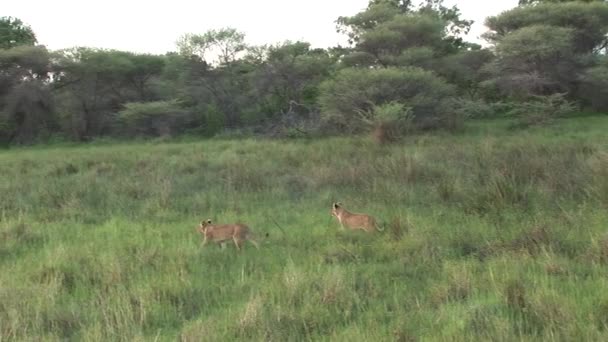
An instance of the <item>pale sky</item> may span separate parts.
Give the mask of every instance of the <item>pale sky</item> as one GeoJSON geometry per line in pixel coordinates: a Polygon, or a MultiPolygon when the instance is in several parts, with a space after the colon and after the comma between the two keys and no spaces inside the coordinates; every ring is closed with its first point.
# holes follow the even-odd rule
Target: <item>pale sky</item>
{"type": "MultiPolygon", "coordinates": [[[[0,15],[17,17],[32,27],[40,43],[53,50],[78,46],[83,46],[162,54],[169,51],[176,51],[175,42],[183,33],[203,33],[210,29],[233,27],[246,34],[246,41],[250,44],[278,43],[287,40],[303,40],[309,42],[315,47],[330,47],[345,42],[344,36],[335,32],[335,20],[340,16],[350,16],[365,8],[369,0],[236,0],[216,1],[174,0],[170,1],[150,0],[23,0],[13,1],[5,0],[0,9],[0,15]]],[[[464,18],[476,20],[469,40],[474,40],[484,31],[483,22],[485,17],[496,14],[516,6],[518,0],[446,0],[446,4],[458,4],[464,18]]]]}

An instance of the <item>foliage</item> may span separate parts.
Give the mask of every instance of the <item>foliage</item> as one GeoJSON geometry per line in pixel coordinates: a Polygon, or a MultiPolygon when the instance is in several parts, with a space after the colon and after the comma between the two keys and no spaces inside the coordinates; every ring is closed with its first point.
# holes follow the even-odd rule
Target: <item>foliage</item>
{"type": "Polygon", "coordinates": [[[443,5],[443,1],[427,1],[414,8],[410,2],[384,1],[371,2],[367,9],[351,17],[342,17],[338,19],[338,31],[347,34],[355,49],[345,56],[345,63],[350,66],[369,66],[373,65],[390,66],[418,66],[423,67],[428,64],[425,60],[443,56],[458,50],[465,45],[461,37],[469,31],[472,22],[460,19],[458,7],[448,8],[443,5]]]}
{"type": "Polygon", "coordinates": [[[118,120],[120,125],[123,126],[124,133],[128,136],[170,136],[183,131],[192,125],[193,116],[176,101],[160,101],[139,103],[139,102],[126,103],[121,111],[118,112],[118,120]]]}
{"type": "Polygon", "coordinates": [[[525,126],[538,125],[550,123],[557,118],[573,113],[577,110],[577,105],[569,101],[568,101],[565,94],[556,93],[548,96],[534,96],[530,101],[514,103],[511,109],[510,114],[520,118],[520,123],[525,126]]]}
{"type": "Polygon", "coordinates": [[[457,6],[448,6],[443,0],[371,0],[366,8],[354,15],[337,18],[337,30],[347,35],[350,45],[314,49],[309,42],[299,41],[252,46],[246,42],[244,33],[229,27],[182,35],[177,42],[177,52],[155,55],[81,47],[50,52],[38,45],[32,29],[15,18],[0,18],[0,38],[9,44],[0,49],[0,139],[3,144],[27,144],[56,137],[84,141],[105,137],[146,136],[192,134],[207,136],[218,134],[257,134],[272,137],[308,137],[339,133],[376,132],[378,136],[398,136],[414,127],[419,129],[444,128],[461,131],[466,118],[502,116],[509,107],[529,106],[541,97],[564,94],[564,100],[597,111],[606,109],[605,59],[608,28],[608,4],[604,1],[522,1],[521,6],[487,19],[488,32],[485,36],[491,46],[487,48],[464,40],[473,22],[462,16],[457,6]],[[398,115],[404,108],[412,115],[405,125],[380,117],[398,115]],[[131,110],[138,113],[130,122],[123,114],[131,110]]]}
{"type": "Polygon", "coordinates": [[[543,3],[533,6],[518,7],[494,17],[486,18],[486,25],[491,29],[485,37],[490,41],[496,43],[511,33],[525,27],[542,25],[547,26],[567,28],[572,30],[573,53],[589,53],[597,49],[601,49],[606,43],[606,34],[608,30],[608,3],[597,1],[589,3],[578,1],[571,1],[562,3],[543,3]]]}
{"type": "Polygon", "coordinates": [[[577,1],[586,3],[595,2],[604,2],[607,0],[519,0],[519,5],[534,5],[544,3],[560,3],[577,1]]]}
{"type": "Polygon", "coordinates": [[[252,75],[253,91],[261,104],[262,110],[272,117],[280,113],[287,114],[289,109],[298,110],[300,115],[308,115],[316,110],[319,84],[328,77],[335,64],[335,60],[323,49],[311,49],[309,43],[301,42],[286,42],[279,45],[268,47],[265,58],[261,62],[252,75]],[[294,109],[293,103],[298,104],[294,109]]]}
{"type": "Polygon", "coordinates": [[[0,114],[0,121],[4,121],[4,134],[0,134],[0,142],[7,142],[15,144],[25,144],[46,139],[56,130],[56,120],[53,114],[53,103],[47,87],[38,81],[32,81],[28,82],[24,82],[14,87],[8,95],[8,99],[4,112],[0,114]]]}
{"type": "Polygon", "coordinates": [[[583,85],[580,75],[588,74],[587,70],[594,67],[595,56],[607,46],[606,34],[608,33],[608,2],[592,2],[570,1],[561,3],[544,2],[531,6],[522,6],[505,12],[495,17],[488,18],[485,23],[491,30],[484,36],[496,46],[497,59],[486,69],[491,76],[485,84],[487,89],[495,89],[502,95],[506,95],[524,100],[531,95],[548,95],[556,93],[567,93],[571,100],[580,95],[583,85]]]}
{"type": "Polygon", "coordinates": [[[482,83],[489,77],[487,67],[494,59],[495,55],[489,50],[485,49],[477,49],[473,50],[464,50],[457,53],[446,56],[433,65],[432,67],[436,72],[450,83],[457,86],[461,96],[466,96],[470,99],[474,99],[478,97],[482,87],[482,83]]]}
{"type": "Polygon", "coordinates": [[[372,109],[373,115],[373,120],[377,123],[389,123],[401,121],[410,121],[414,118],[411,109],[411,108],[406,107],[402,104],[396,102],[392,102],[380,106],[376,106],[372,109]]]}
{"type": "Polygon", "coordinates": [[[573,29],[539,25],[526,27],[513,32],[502,39],[496,50],[496,57],[489,70],[495,76],[491,81],[505,94],[517,97],[524,98],[530,94],[542,95],[557,92],[568,92],[575,89],[575,80],[572,76],[580,69],[578,57],[573,54],[572,45],[574,41],[573,29]]]}
{"type": "Polygon", "coordinates": [[[393,19],[384,23],[378,25],[373,29],[362,34],[357,47],[362,50],[374,56],[379,64],[384,66],[397,64],[392,59],[393,56],[398,56],[409,48],[424,47],[439,48],[445,31],[445,23],[436,17],[428,15],[397,16],[393,19]]]}
{"type": "Polygon", "coordinates": [[[224,28],[217,30],[210,30],[202,34],[185,34],[177,41],[177,45],[181,54],[187,57],[195,55],[208,62],[210,56],[217,55],[219,60],[215,63],[223,64],[227,64],[236,60],[238,54],[248,48],[244,42],[245,35],[233,28],[224,28]]]}
{"type": "MultiPolygon", "coordinates": [[[[337,21],[337,31],[347,34],[350,43],[359,45],[365,39],[364,35],[371,34],[368,40],[388,38],[394,44],[400,31],[410,34],[410,38],[416,38],[411,30],[416,25],[411,25],[410,20],[427,20],[431,17],[437,18],[435,25],[441,22],[445,29],[445,40],[457,48],[463,44],[462,35],[469,32],[472,21],[461,19],[459,10],[456,6],[450,7],[444,6],[443,0],[430,0],[422,1],[418,6],[414,6],[411,0],[371,0],[366,10],[362,11],[351,17],[340,17],[337,21]]],[[[427,29],[432,28],[431,36],[439,33],[433,30],[438,27],[431,25],[429,21],[425,23],[427,29]]],[[[425,37],[428,33],[423,31],[417,31],[425,37]]]]}
{"type": "Polygon", "coordinates": [[[503,104],[498,102],[494,103],[479,99],[455,98],[450,100],[449,106],[454,116],[466,119],[486,119],[499,116],[503,109],[503,104]]]}
{"type": "Polygon", "coordinates": [[[50,71],[49,64],[50,59],[48,51],[43,47],[27,46],[23,45],[0,51],[0,143],[6,143],[21,144],[41,140],[49,136],[52,131],[57,129],[53,111],[53,100],[47,85],[50,71]]]}
{"type": "Polygon", "coordinates": [[[220,68],[211,68],[203,61],[196,59],[187,59],[186,68],[182,72],[183,87],[180,96],[186,104],[198,109],[206,107],[213,108],[213,112],[224,118],[223,122],[226,128],[236,128],[243,125],[255,123],[258,118],[254,114],[260,114],[254,95],[251,90],[250,76],[254,70],[254,66],[246,61],[236,61],[220,68]]]}
{"type": "Polygon", "coordinates": [[[19,46],[31,46],[35,45],[37,41],[36,36],[32,29],[27,25],[23,23],[20,19],[12,17],[0,17],[0,49],[10,49],[19,46]]]}
{"type": "Polygon", "coordinates": [[[443,110],[442,101],[454,95],[454,88],[443,80],[432,73],[419,68],[410,67],[408,68],[361,69],[344,69],[338,72],[334,79],[325,82],[321,88],[320,104],[325,118],[334,129],[344,132],[360,131],[365,127],[358,113],[369,113],[372,108],[393,102],[397,102],[410,108],[417,121],[422,122],[434,121],[446,114],[443,110]]]}
{"type": "Polygon", "coordinates": [[[412,112],[412,108],[397,102],[391,102],[381,105],[374,105],[369,113],[359,113],[361,120],[370,124],[373,128],[372,135],[378,143],[394,142],[399,138],[413,130],[413,124],[414,116],[412,112]]]}
{"type": "Polygon", "coordinates": [[[593,109],[597,111],[608,111],[608,59],[604,55],[595,66],[585,70],[581,77],[581,86],[578,95],[583,101],[593,109]]]}
{"type": "Polygon", "coordinates": [[[53,85],[63,101],[59,109],[66,123],[62,126],[67,127],[67,132],[79,141],[110,133],[114,124],[115,114],[125,103],[137,101],[152,101],[158,98],[152,85],[162,72],[166,61],[160,56],[156,56],[119,51],[84,48],[75,48],[59,51],[54,58],[54,66],[55,76],[53,85]]]}

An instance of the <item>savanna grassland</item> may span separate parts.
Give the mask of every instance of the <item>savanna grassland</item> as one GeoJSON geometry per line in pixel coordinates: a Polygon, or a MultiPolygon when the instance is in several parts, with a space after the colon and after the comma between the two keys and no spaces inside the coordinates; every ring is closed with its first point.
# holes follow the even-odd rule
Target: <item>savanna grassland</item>
{"type": "Polygon", "coordinates": [[[379,145],[364,137],[305,140],[224,139],[138,142],[15,148],[0,152],[0,341],[82,340],[283,341],[320,340],[332,341],[501,340],[608,340],[608,116],[563,119],[547,127],[512,130],[508,121],[471,122],[460,134],[416,134],[395,144],[379,145]],[[207,217],[219,222],[245,221],[262,239],[259,251],[249,244],[240,254],[229,244],[223,250],[213,245],[202,248],[195,225],[207,217]],[[338,200],[353,211],[374,214],[386,229],[378,234],[343,232],[330,214],[331,202],[338,200]]]}

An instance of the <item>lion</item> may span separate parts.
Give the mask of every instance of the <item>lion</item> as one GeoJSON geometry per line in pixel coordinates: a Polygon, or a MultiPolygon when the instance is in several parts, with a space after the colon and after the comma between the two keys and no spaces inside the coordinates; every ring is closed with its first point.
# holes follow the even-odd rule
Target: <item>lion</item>
{"type": "Polygon", "coordinates": [[[374,217],[366,214],[362,214],[352,213],[348,211],[339,203],[333,203],[331,213],[332,216],[336,217],[340,224],[343,230],[347,227],[352,230],[360,229],[372,234],[376,230],[381,231],[385,230],[379,228],[374,217]]]}
{"type": "Polygon", "coordinates": [[[202,243],[202,247],[208,244],[209,240],[216,243],[220,246],[225,242],[229,240],[233,241],[237,250],[240,250],[245,241],[249,241],[259,250],[259,245],[253,238],[253,234],[251,230],[247,225],[239,223],[233,224],[213,224],[210,218],[206,221],[202,221],[198,227],[198,231],[203,235],[204,239],[202,243]]]}

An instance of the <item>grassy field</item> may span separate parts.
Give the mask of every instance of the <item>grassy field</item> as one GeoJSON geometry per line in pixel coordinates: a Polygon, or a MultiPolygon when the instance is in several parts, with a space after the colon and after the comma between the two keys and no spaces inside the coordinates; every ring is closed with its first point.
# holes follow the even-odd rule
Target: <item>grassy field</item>
{"type": "Polygon", "coordinates": [[[0,340],[79,340],[286,341],[547,340],[594,341],[608,339],[608,116],[562,120],[552,126],[512,131],[506,121],[474,122],[461,134],[415,135],[396,145],[379,146],[366,138],[334,138],[315,141],[224,140],[139,142],[22,148],[0,151],[0,340]],[[230,244],[223,250],[214,246],[200,247],[201,238],[194,229],[198,221],[208,218],[221,222],[245,221],[258,235],[271,234],[257,251],[251,244],[238,254],[230,244]],[[330,215],[331,202],[338,200],[351,210],[376,215],[386,230],[375,235],[342,231],[330,215]]]}

